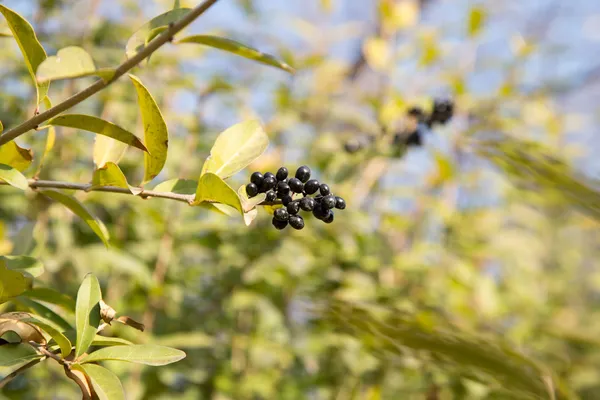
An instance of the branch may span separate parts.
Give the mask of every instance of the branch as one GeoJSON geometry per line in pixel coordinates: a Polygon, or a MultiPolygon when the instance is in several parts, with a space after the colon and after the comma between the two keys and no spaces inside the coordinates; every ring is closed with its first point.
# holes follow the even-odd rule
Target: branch
{"type": "Polygon", "coordinates": [[[53,117],[71,108],[105,88],[137,65],[142,61],[151,55],[162,46],[171,41],[174,35],[179,32],[201,15],[219,0],[206,0],[193,9],[180,20],[172,25],[164,32],[151,41],[147,46],[133,57],[127,60],[117,68],[113,77],[108,82],[100,79],[85,89],[42,113],[37,115],[0,135],[0,146],[1,146],[31,130],[53,117]]]}

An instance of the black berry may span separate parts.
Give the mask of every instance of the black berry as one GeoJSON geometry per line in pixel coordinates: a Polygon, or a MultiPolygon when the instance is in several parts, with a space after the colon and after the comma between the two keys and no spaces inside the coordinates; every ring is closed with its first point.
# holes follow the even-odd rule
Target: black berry
{"type": "Polygon", "coordinates": [[[308,166],[302,166],[297,169],[295,176],[298,179],[303,183],[307,182],[310,179],[311,171],[308,166]]]}
{"type": "Polygon", "coordinates": [[[315,206],[315,201],[313,198],[309,197],[306,197],[300,200],[300,208],[303,210],[308,211],[312,211],[315,206]]]}
{"type": "Polygon", "coordinates": [[[342,197],[336,196],[335,199],[336,200],[335,204],[335,208],[342,210],[344,210],[346,207],[346,203],[344,199],[342,197]]]}
{"type": "Polygon", "coordinates": [[[260,189],[261,192],[266,192],[271,189],[275,188],[277,182],[276,181],[274,177],[269,176],[265,176],[265,177],[261,186],[260,189]]]}
{"type": "Polygon", "coordinates": [[[296,178],[291,178],[288,183],[291,190],[296,193],[302,193],[304,189],[304,185],[301,181],[300,179],[296,178]]]}
{"type": "Polygon", "coordinates": [[[277,194],[272,190],[268,190],[270,191],[266,192],[266,201],[271,202],[275,201],[277,198],[277,194]]]}
{"type": "Polygon", "coordinates": [[[289,214],[294,215],[298,213],[300,209],[300,201],[293,201],[289,203],[288,203],[287,207],[286,207],[289,214]]]}
{"type": "Polygon", "coordinates": [[[321,220],[324,220],[322,221],[328,224],[333,222],[334,218],[334,213],[332,211],[328,210],[326,210],[329,211],[329,214],[321,220]]]}
{"type": "Polygon", "coordinates": [[[289,217],[289,223],[291,227],[297,230],[300,230],[304,228],[304,221],[302,217],[297,215],[293,215],[289,217]]]}
{"type": "Polygon", "coordinates": [[[288,221],[282,221],[278,220],[275,218],[273,218],[272,221],[273,226],[277,229],[280,230],[284,229],[288,224],[288,221]]]}
{"type": "Polygon", "coordinates": [[[274,211],[274,218],[280,221],[286,221],[289,219],[289,215],[288,211],[284,208],[279,208],[274,211]]]}
{"type": "Polygon", "coordinates": [[[321,202],[322,207],[329,209],[330,209],[334,208],[336,204],[336,200],[334,196],[331,194],[324,196],[321,202]]]}
{"type": "Polygon", "coordinates": [[[248,183],[250,184],[246,185],[246,192],[249,198],[256,196],[259,192],[258,186],[254,183],[248,183]]]}
{"type": "Polygon", "coordinates": [[[279,197],[290,194],[290,187],[287,182],[279,181],[277,185],[277,193],[279,196],[279,197]]]}
{"type": "Polygon", "coordinates": [[[319,181],[315,179],[311,179],[304,184],[304,190],[306,194],[312,194],[316,193],[319,189],[319,181]]]}
{"type": "Polygon", "coordinates": [[[284,195],[286,196],[282,196],[281,200],[283,205],[286,206],[293,200],[291,195],[284,195]]]}
{"type": "Polygon", "coordinates": [[[285,167],[280,167],[276,174],[276,179],[279,181],[284,181],[288,176],[288,169],[285,167]]]}
{"type": "Polygon", "coordinates": [[[319,188],[320,192],[322,196],[326,196],[330,194],[330,189],[328,185],[326,184],[321,184],[319,188]]]}
{"type": "Polygon", "coordinates": [[[264,179],[263,175],[259,172],[254,172],[251,176],[251,182],[259,188],[262,184],[264,179]]]}
{"type": "Polygon", "coordinates": [[[264,178],[271,177],[275,179],[275,175],[274,174],[270,172],[266,172],[264,175],[264,178]]]}
{"type": "Polygon", "coordinates": [[[329,214],[332,212],[328,209],[324,208],[320,204],[316,204],[313,210],[313,215],[318,219],[324,220],[324,219],[329,217],[329,214]]]}

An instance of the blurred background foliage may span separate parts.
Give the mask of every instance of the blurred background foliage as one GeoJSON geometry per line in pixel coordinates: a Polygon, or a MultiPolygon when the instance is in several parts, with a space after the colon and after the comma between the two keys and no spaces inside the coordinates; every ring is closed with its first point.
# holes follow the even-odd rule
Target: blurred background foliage
{"type": "MultiPolygon", "coordinates": [[[[267,153],[235,179],[241,185],[252,171],[309,165],[349,206],[330,226],[310,220],[303,231],[275,231],[265,210],[249,229],[240,221],[168,201],[100,193],[76,193],[109,227],[113,245],[107,251],[82,221],[31,192],[26,196],[9,187],[0,187],[0,254],[29,254],[41,259],[47,268],[39,283],[73,296],[87,271],[99,276],[106,302],[147,325],[144,334],[114,326],[108,331],[138,343],[151,341],[184,349],[189,357],[162,369],[110,366],[122,379],[130,399],[435,399],[548,398],[543,388],[564,382],[573,398],[600,399],[600,325],[596,321],[600,296],[598,183],[600,56],[600,4],[589,1],[312,0],[308,1],[231,0],[220,2],[187,31],[219,34],[279,56],[298,70],[295,76],[228,54],[191,45],[162,48],[145,67],[134,70],[158,101],[171,133],[168,163],[155,183],[174,178],[196,179],[216,135],[231,124],[256,115],[263,120],[272,143],[267,153]],[[519,384],[507,385],[501,373],[481,379],[485,364],[464,365],[458,330],[503,340],[555,374],[556,381],[541,380],[538,393],[519,393],[519,384]],[[424,147],[410,149],[400,158],[388,157],[386,151],[409,106],[428,107],[435,96],[454,97],[458,108],[453,122],[426,135],[424,147]],[[414,342],[379,327],[388,344],[369,334],[369,316],[342,308],[335,319],[319,312],[318,301],[333,299],[378,305],[407,315],[419,330],[438,333],[446,348],[414,342]],[[344,142],[363,136],[377,137],[377,149],[351,154],[344,153],[344,142]],[[339,321],[347,318],[367,327],[358,334],[339,321]]],[[[125,41],[143,22],[173,7],[173,1],[93,0],[4,0],[31,22],[49,55],[70,44],[86,48],[100,68],[118,65],[124,58],[125,41]]],[[[15,43],[0,36],[0,119],[7,129],[33,115],[30,79],[15,43]]],[[[39,178],[80,182],[91,181],[93,136],[73,129],[57,128],[58,140],[39,178]]],[[[72,110],[103,117],[139,134],[141,128],[135,96],[127,81],[120,81],[72,110]]],[[[53,363],[33,369],[2,390],[5,398],[77,398],[78,390],[53,363]]],[[[93,78],[52,83],[50,95],[55,103],[88,86],[93,78]]],[[[142,155],[130,150],[120,164],[130,181],[141,180],[142,155]]],[[[44,151],[44,135],[32,132],[17,140],[39,155],[44,151]]],[[[467,341],[473,354],[493,358],[496,353],[467,341]]]]}

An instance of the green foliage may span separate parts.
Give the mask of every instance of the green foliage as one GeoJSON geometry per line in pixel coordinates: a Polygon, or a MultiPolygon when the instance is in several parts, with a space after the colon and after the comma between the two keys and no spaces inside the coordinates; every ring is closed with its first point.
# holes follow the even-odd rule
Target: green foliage
{"type": "Polygon", "coordinates": [[[0,164],[0,179],[6,182],[12,186],[22,190],[27,190],[29,187],[28,183],[27,178],[23,175],[16,169],[8,165],[0,164]]]}
{"type": "Polygon", "coordinates": [[[75,313],[76,317],[76,328],[77,334],[75,358],[78,358],[85,353],[91,344],[95,336],[101,322],[100,309],[101,292],[98,280],[94,275],[88,274],[85,278],[79,289],[77,296],[77,300],[75,313]]]}
{"type": "Polygon", "coordinates": [[[200,177],[196,191],[194,203],[196,205],[202,204],[204,202],[215,203],[219,203],[230,206],[234,208],[243,214],[242,204],[238,195],[229,185],[218,176],[210,172],[206,172],[200,177]]]}
{"type": "Polygon", "coordinates": [[[78,365],[74,367],[85,373],[90,379],[95,392],[100,400],[120,400],[125,398],[122,385],[118,377],[108,369],[94,364],[87,364],[85,365],[78,365]]]}
{"type": "Polygon", "coordinates": [[[124,361],[133,363],[137,363],[154,366],[158,366],[165,365],[179,361],[185,357],[185,353],[179,350],[159,345],[138,345],[120,346],[107,347],[96,351],[82,358],[80,363],[88,363],[106,360],[124,361]]]}
{"type": "Polygon", "coordinates": [[[105,69],[97,70],[91,56],[82,48],[75,46],[70,46],[59,50],[56,56],[52,56],[47,58],[38,66],[36,74],[36,81],[40,84],[55,80],[70,79],[94,75],[98,76],[107,82],[114,76],[114,70],[110,69],[105,69]]]}

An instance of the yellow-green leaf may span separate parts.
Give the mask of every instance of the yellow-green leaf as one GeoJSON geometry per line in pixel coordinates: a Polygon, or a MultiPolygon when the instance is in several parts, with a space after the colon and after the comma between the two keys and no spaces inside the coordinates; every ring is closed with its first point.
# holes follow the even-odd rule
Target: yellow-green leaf
{"type": "Polygon", "coordinates": [[[108,248],[109,244],[109,235],[107,229],[101,221],[90,214],[90,213],[79,201],[72,197],[60,192],[52,190],[44,190],[40,192],[54,200],[59,202],[68,208],[86,222],[88,225],[104,243],[108,248]]]}
{"type": "Polygon", "coordinates": [[[82,48],[75,46],[69,46],[58,51],[57,55],[46,58],[39,66],[36,73],[36,78],[38,83],[48,82],[54,80],[69,79],[95,75],[106,81],[110,80],[114,74],[115,69],[103,69],[97,70],[94,64],[92,57],[82,48]]]}
{"type": "Polygon", "coordinates": [[[260,63],[278,68],[293,74],[296,71],[291,66],[269,54],[264,53],[258,50],[233,40],[221,37],[209,35],[193,35],[177,40],[176,44],[187,43],[191,43],[205,45],[232,53],[237,55],[260,63]]]}
{"type": "Polygon", "coordinates": [[[11,166],[21,172],[28,168],[32,162],[33,158],[31,150],[22,148],[17,145],[14,141],[11,141],[1,146],[0,147],[0,163],[11,166]]]}
{"type": "Polygon", "coordinates": [[[50,119],[46,125],[61,126],[84,130],[112,138],[119,141],[137,148],[146,152],[148,151],[140,139],[130,132],[110,122],[104,120],[100,118],[88,115],[78,114],[66,114],[50,119]]]}
{"type": "Polygon", "coordinates": [[[94,391],[99,400],[124,400],[125,398],[124,391],[120,380],[113,372],[101,366],[93,364],[88,364],[84,365],[74,365],[73,368],[82,372],[89,377],[94,391]]]}
{"type": "Polygon", "coordinates": [[[40,328],[48,334],[56,343],[60,347],[63,358],[68,357],[72,349],[72,345],[69,339],[65,335],[55,328],[49,323],[45,321],[44,322],[40,316],[36,316],[33,318],[25,319],[22,321],[28,322],[40,328]]]}
{"type": "Polygon", "coordinates": [[[93,154],[93,159],[97,168],[104,166],[106,163],[111,162],[117,164],[124,155],[128,147],[126,144],[105,136],[97,135],[94,145],[93,154]]]}
{"type": "Polygon", "coordinates": [[[41,275],[44,271],[44,267],[42,263],[37,259],[33,257],[27,256],[5,255],[7,256],[0,256],[0,261],[4,261],[8,269],[21,272],[32,277],[37,277],[41,275]]]}
{"type": "Polygon", "coordinates": [[[97,329],[101,322],[100,311],[101,290],[97,278],[91,274],[87,274],[78,291],[76,303],[76,330],[77,334],[75,359],[79,357],[86,352],[96,335],[97,329]]]}
{"type": "Polygon", "coordinates": [[[3,130],[3,125],[1,121],[0,122],[0,134],[3,130]]]}
{"type": "Polygon", "coordinates": [[[107,162],[104,166],[97,168],[94,172],[92,182],[92,186],[90,190],[97,187],[106,186],[111,186],[124,188],[130,190],[131,193],[136,195],[142,192],[141,188],[134,187],[128,184],[126,177],[118,166],[111,162],[107,162]]]}
{"type": "Polygon", "coordinates": [[[243,215],[243,211],[240,199],[236,192],[224,181],[218,176],[210,172],[201,175],[198,185],[194,202],[195,205],[200,204],[203,202],[218,203],[224,204],[233,207],[243,215]]]}
{"type": "Polygon", "coordinates": [[[209,156],[206,160],[203,166],[202,173],[213,173],[222,178],[226,179],[244,168],[261,155],[267,148],[269,140],[259,121],[255,120],[251,120],[236,124],[221,133],[217,138],[212,148],[209,156]]]}
{"type": "Polygon", "coordinates": [[[154,366],[160,366],[173,363],[185,358],[186,354],[180,350],[168,347],[157,345],[143,344],[145,345],[116,346],[108,347],[100,349],[82,358],[81,363],[88,363],[106,360],[124,361],[149,365],[154,366]]]}
{"type": "Polygon", "coordinates": [[[152,31],[160,27],[167,26],[171,23],[173,23],[180,19],[191,10],[188,8],[177,8],[164,13],[150,20],[140,28],[131,36],[126,45],[126,54],[127,58],[130,58],[143,49],[147,43],[147,39],[151,34],[152,31]]]}
{"type": "Polygon", "coordinates": [[[0,304],[1,304],[12,298],[16,297],[30,288],[33,280],[28,276],[23,275],[21,272],[8,269],[5,260],[0,260],[0,304]]]}
{"type": "Polygon", "coordinates": [[[138,102],[142,116],[142,121],[144,128],[144,140],[149,153],[145,153],[144,158],[145,171],[142,185],[150,181],[158,175],[162,169],[167,159],[168,141],[168,131],[167,126],[159,109],[154,99],[146,88],[136,76],[129,74],[130,77],[136,89],[138,97],[138,102]]]}
{"type": "Polygon", "coordinates": [[[46,52],[38,40],[32,26],[22,16],[10,9],[0,4],[0,11],[6,19],[10,29],[23,55],[28,70],[33,80],[36,87],[36,93],[37,97],[36,104],[39,104],[46,95],[48,91],[49,83],[38,84],[36,80],[36,71],[39,66],[47,57],[46,52]]]}
{"type": "Polygon", "coordinates": [[[195,194],[198,185],[197,181],[192,180],[182,179],[175,178],[161,183],[156,186],[152,191],[161,192],[169,192],[173,193],[191,195],[195,194]]]}
{"type": "Polygon", "coordinates": [[[474,37],[478,35],[484,27],[487,15],[486,10],[482,5],[475,5],[470,9],[468,21],[468,34],[470,37],[474,37]]]}
{"type": "Polygon", "coordinates": [[[254,221],[258,214],[258,210],[256,209],[256,205],[266,200],[266,193],[260,193],[256,196],[250,199],[246,192],[246,185],[242,185],[238,190],[238,195],[241,201],[242,206],[244,213],[244,221],[247,227],[254,221]]]}
{"type": "Polygon", "coordinates": [[[10,185],[19,189],[24,190],[28,190],[28,182],[27,178],[16,169],[8,165],[2,164],[0,162],[0,181],[4,181],[10,185]]]}

